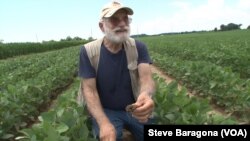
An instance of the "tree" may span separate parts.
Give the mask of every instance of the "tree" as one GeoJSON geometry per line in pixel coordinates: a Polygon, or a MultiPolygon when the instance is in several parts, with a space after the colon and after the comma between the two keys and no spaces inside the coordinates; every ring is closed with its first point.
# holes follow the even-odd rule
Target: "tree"
{"type": "Polygon", "coordinates": [[[217,31],[219,30],[216,28],[214,28],[215,33],[217,31]]]}
{"type": "Polygon", "coordinates": [[[78,37],[74,37],[73,40],[80,41],[78,40],[83,40],[83,39],[77,36],[78,37]]]}
{"type": "Polygon", "coordinates": [[[4,40],[2,39],[0,39],[0,44],[2,44],[4,40]]]}
{"type": "Polygon", "coordinates": [[[221,31],[225,31],[226,29],[226,27],[223,23],[220,27],[221,31]]]}
{"type": "Polygon", "coordinates": [[[69,36],[67,36],[66,41],[71,41],[73,39],[69,36]]]}
{"type": "Polygon", "coordinates": [[[88,40],[89,41],[93,41],[94,40],[93,37],[89,37],[88,40]]]}
{"type": "Polygon", "coordinates": [[[230,23],[227,25],[228,30],[231,30],[240,29],[240,26],[243,24],[236,25],[238,24],[230,23]]]}
{"type": "Polygon", "coordinates": [[[228,23],[230,24],[226,25],[222,24],[220,27],[221,31],[235,30],[240,29],[240,27],[243,25],[241,24],[228,23]]]}
{"type": "Polygon", "coordinates": [[[249,29],[250,29],[250,25],[246,28],[249,29]]]}

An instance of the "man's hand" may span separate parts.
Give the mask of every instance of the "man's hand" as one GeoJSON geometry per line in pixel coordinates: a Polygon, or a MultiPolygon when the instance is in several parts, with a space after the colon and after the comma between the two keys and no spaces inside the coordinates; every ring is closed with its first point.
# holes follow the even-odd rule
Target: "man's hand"
{"type": "Polygon", "coordinates": [[[116,132],[114,126],[109,122],[105,122],[107,123],[102,123],[104,124],[100,125],[100,131],[99,135],[100,141],[116,141],[116,132]]]}
{"type": "Polygon", "coordinates": [[[140,94],[136,102],[133,104],[127,107],[126,110],[132,113],[132,116],[139,120],[139,122],[140,122],[144,123],[148,121],[148,119],[151,115],[154,108],[154,102],[150,96],[145,92],[144,92],[140,94]]]}

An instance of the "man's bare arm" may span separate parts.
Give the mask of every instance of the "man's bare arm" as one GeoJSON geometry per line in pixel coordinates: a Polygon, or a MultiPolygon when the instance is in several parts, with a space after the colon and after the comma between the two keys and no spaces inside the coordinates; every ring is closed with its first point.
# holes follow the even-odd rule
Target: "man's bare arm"
{"type": "Polygon", "coordinates": [[[98,93],[96,87],[96,79],[94,78],[89,78],[91,79],[86,79],[82,80],[83,93],[85,101],[86,101],[87,107],[91,115],[97,120],[98,124],[104,122],[102,121],[108,120],[105,114],[104,113],[103,108],[102,108],[98,93]]]}
{"type": "Polygon", "coordinates": [[[153,99],[151,98],[155,90],[155,84],[153,80],[150,65],[145,63],[140,63],[142,64],[139,64],[138,68],[140,80],[141,90],[136,102],[133,104],[131,105],[134,107],[132,111],[132,115],[141,122],[147,122],[152,113],[155,104],[154,103],[153,99]]]}
{"type": "Polygon", "coordinates": [[[141,89],[140,88],[140,93],[145,93],[145,92],[150,96],[152,96],[154,94],[155,90],[155,83],[152,77],[151,67],[150,64],[144,63],[140,63],[142,64],[139,64],[138,68],[140,81],[141,89]]]}
{"type": "Polygon", "coordinates": [[[98,124],[100,129],[100,139],[103,140],[107,139],[108,140],[115,140],[116,132],[114,127],[110,122],[108,118],[104,112],[102,107],[98,93],[96,87],[96,79],[94,78],[89,78],[91,79],[86,79],[82,80],[83,93],[85,101],[86,101],[87,107],[91,115],[94,117],[98,124]]]}

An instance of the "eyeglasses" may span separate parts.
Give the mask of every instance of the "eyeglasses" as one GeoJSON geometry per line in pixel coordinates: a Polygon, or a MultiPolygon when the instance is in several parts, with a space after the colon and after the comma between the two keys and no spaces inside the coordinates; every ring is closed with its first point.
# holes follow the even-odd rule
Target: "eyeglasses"
{"type": "Polygon", "coordinates": [[[109,18],[103,18],[103,19],[108,21],[112,23],[114,25],[118,25],[119,23],[123,21],[123,23],[124,21],[126,25],[128,25],[132,22],[132,18],[128,17],[129,16],[125,16],[122,18],[113,16],[109,18]]]}

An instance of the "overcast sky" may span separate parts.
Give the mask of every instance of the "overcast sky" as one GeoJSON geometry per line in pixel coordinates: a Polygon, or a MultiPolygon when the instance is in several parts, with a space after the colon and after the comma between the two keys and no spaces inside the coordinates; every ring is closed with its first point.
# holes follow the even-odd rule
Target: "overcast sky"
{"type": "MultiPolygon", "coordinates": [[[[5,43],[10,42],[38,42],[52,40],[59,40],[68,36],[75,37],[77,36],[86,39],[91,36],[94,38],[101,38],[103,35],[98,26],[100,12],[102,7],[112,0],[0,0],[0,39],[4,40],[5,43]]],[[[231,23],[242,24],[241,28],[245,28],[250,25],[250,0],[153,0],[118,0],[123,3],[123,5],[131,7],[134,11],[133,20],[131,26],[131,34],[156,34],[168,32],[175,32],[199,30],[212,30],[216,27],[219,28],[221,24],[226,24],[231,23]]]]}

